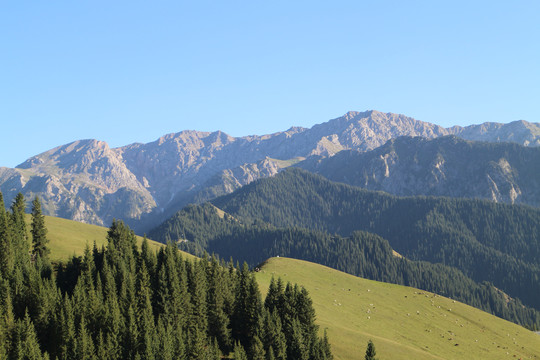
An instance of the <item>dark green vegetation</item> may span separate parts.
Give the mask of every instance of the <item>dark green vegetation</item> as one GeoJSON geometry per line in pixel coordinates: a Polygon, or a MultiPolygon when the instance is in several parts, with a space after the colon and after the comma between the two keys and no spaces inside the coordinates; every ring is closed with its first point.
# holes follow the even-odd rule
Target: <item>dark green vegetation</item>
{"type": "Polygon", "coordinates": [[[373,340],[369,340],[365,355],[365,360],[376,360],[376,356],[375,358],[376,352],[375,347],[372,341],[373,340]]]}
{"type": "Polygon", "coordinates": [[[282,255],[316,262],[357,275],[377,280],[412,286],[451,297],[533,329],[540,327],[540,300],[537,295],[540,291],[540,211],[527,207],[497,204],[485,201],[421,197],[402,198],[331,182],[321,177],[292,168],[270,179],[260,180],[229,195],[216,199],[213,203],[225,212],[221,214],[210,204],[188,207],[150,234],[155,239],[190,240],[179,244],[182,248],[195,253],[205,250],[256,264],[271,256],[282,255]],[[392,247],[405,257],[393,256],[392,247]],[[506,296],[500,289],[512,297],[506,296]]]}
{"type": "Polygon", "coordinates": [[[5,211],[0,196],[0,359],[218,359],[232,352],[240,359],[242,354],[250,359],[332,359],[327,337],[319,338],[312,302],[306,290],[295,285],[273,282],[264,303],[254,276],[244,264],[242,268],[207,258],[192,261],[184,259],[172,244],[161,248],[153,253],[145,239],[140,250],[134,233],[121,222],[114,221],[107,235],[107,247],[87,249],[82,257],[73,257],[66,263],[60,263],[53,267],[49,262],[45,227],[39,211],[39,200],[34,202],[31,247],[24,219],[24,198],[17,198],[9,212],[5,211]]]}

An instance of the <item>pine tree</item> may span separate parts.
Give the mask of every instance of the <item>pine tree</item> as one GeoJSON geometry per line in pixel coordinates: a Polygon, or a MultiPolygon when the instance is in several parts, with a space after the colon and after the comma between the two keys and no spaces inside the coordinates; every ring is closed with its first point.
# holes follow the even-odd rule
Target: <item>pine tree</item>
{"type": "Polygon", "coordinates": [[[235,310],[232,318],[233,332],[234,337],[240,341],[246,347],[250,346],[250,338],[259,332],[261,323],[259,317],[262,313],[262,301],[258,290],[258,286],[253,274],[249,272],[248,266],[245,262],[240,273],[240,277],[236,294],[235,310]]]}
{"type": "Polygon", "coordinates": [[[155,252],[152,252],[149,247],[148,238],[147,240],[146,234],[143,238],[143,241],[141,247],[141,258],[147,267],[148,273],[152,275],[155,274],[156,260],[155,252]]]}
{"type": "Polygon", "coordinates": [[[151,299],[150,279],[146,267],[145,262],[142,262],[137,275],[137,315],[136,313],[139,330],[138,351],[141,356],[141,359],[148,360],[154,359],[154,354],[155,350],[154,346],[155,338],[155,327],[151,299]]]}
{"type": "Polygon", "coordinates": [[[276,359],[274,355],[274,352],[272,347],[270,347],[268,352],[267,353],[266,360],[274,360],[276,359]]]}
{"type": "Polygon", "coordinates": [[[8,343],[7,337],[5,333],[5,329],[0,325],[0,359],[7,359],[8,357],[7,343],[8,343]]]}
{"type": "Polygon", "coordinates": [[[265,358],[266,352],[265,352],[263,343],[257,335],[254,335],[252,339],[251,344],[249,351],[250,355],[250,359],[255,360],[265,360],[265,358]]]}
{"type": "Polygon", "coordinates": [[[80,320],[79,332],[78,333],[76,345],[76,353],[77,359],[82,360],[96,360],[95,353],[95,347],[92,338],[87,329],[86,322],[84,316],[80,320]]]}
{"type": "Polygon", "coordinates": [[[120,344],[121,340],[121,335],[124,331],[123,327],[124,325],[118,301],[115,281],[113,277],[112,271],[106,259],[104,259],[101,275],[103,279],[103,290],[104,306],[103,323],[102,327],[106,341],[108,355],[110,359],[121,359],[122,351],[120,344]]]}
{"type": "Polygon", "coordinates": [[[228,287],[227,274],[213,256],[209,269],[208,281],[209,283],[208,296],[208,325],[209,337],[215,337],[224,353],[229,353],[232,348],[231,331],[229,327],[230,320],[226,312],[226,308],[230,291],[228,287]]]}
{"type": "Polygon", "coordinates": [[[221,358],[221,354],[217,340],[213,338],[210,345],[206,347],[206,353],[205,360],[220,360],[221,358]]]}
{"type": "Polygon", "coordinates": [[[28,253],[29,249],[28,238],[25,216],[26,203],[22,193],[18,193],[11,206],[11,220],[12,228],[11,237],[13,246],[15,261],[21,264],[25,264],[28,260],[28,253]]]}
{"type": "Polygon", "coordinates": [[[297,292],[296,299],[296,306],[297,316],[302,328],[303,335],[306,347],[311,354],[313,353],[315,344],[317,344],[318,340],[318,327],[315,323],[315,311],[312,304],[312,301],[306,289],[302,287],[300,291],[297,292]]]}
{"type": "Polygon", "coordinates": [[[321,343],[321,347],[324,354],[324,358],[328,360],[333,360],[333,355],[331,351],[331,347],[329,342],[327,333],[326,329],[325,329],[323,338],[321,343]]]}
{"type": "Polygon", "coordinates": [[[188,276],[189,290],[191,297],[191,317],[190,321],[192,325],[196,325],[201,332],[206,333],[208,328],[207,305],[207,291],[208,293],[206,273],[204,268],[205,260],[193,262],[188,269],[188,276]]]}
{"type": "Polygon", "coordinates": [[[365,360],[377,360],[376,356],[375,358],[376,352],[375,347],[372,341],[373,340],[369,340],[366,351],[365,356],[365,360]]]}
{"type": "Polygon", "coordinates": [[[188,331],[187,326],[188,315],[191,311],[190,295],[188,292],[186,262],[182,261],[175,246],[169,243],[165,249],[161,248],[158,255],[157,274],[157,287],[154,297],[154,302],[157,314],[162,314],[166,320],[185,333],[188,331]]]}
{"type": "Polygon", "coordinates": [[[8,215],[5,209],[5,207],[2,193],[0,191],[0,274],[4,274],[4,278],[8,276],[12,273],[14,264],[14,253],[12,241],[10,232],[11,232],[8,215]]]}
{"type": "Polygon", "coordinates": [[[67,294],[64,297],[62,312],[60,318],[61,334],[60,359],[65,360],[72,359],[76,359],[76,344],[77,338],[75,326],[74,313],[72,306],[71,301],[67,294]]]}
{"type": "Polygon", "coordinates": [[[304,337],[303,337],[301,325],[296,318],[292,320],[291,336],[288,342],[287,351],[287,358],[290,359],[306,360],[309,359],[309,349],[306,348],[304,337]]]}
{"type": "Polygon", "coordinates": [[[41,360],[43,359],[43,355],[40,349],[37,337],[34,326],[27,311],[24,318],[25,319],[18,322],[18,327],[16,341],[16,359],[41,360]]]}
{"type": "Polygon", "coordinates": [[[248,358],[244,349],[242,345],[238,342],[236,342],[234,348],[234,360],[248,360],[248,358]]]}
{"type": "Polygon", "coordinates": [[[2,349],[0,352],[0,359],[6,359],[9,352],[10,352],[11,346],[10,338],[11,338],[14,331],[16,325],[13,310],[10,291],[9,282],[0,278],[0,343],[2,343],[2,349]]]}
{"type": "Polygon", "coordinates": [[[49,241],[46,236],[47,234],[47,230],[45,226],[45,219],[43,215],[42,216],[41,204],[37,196],[36,196],[32,203],[32,212],[31,216],[32,220],[31,224],[32,244],[32,254],[35,256],[40,256],[43,260],[47,258],[50,251],[47,245],[49,241]]]}
{"type": "Polygon", "coordinates": [[[283,332],[281,320],[278,313],[277,307],[271,314],[268,310],[265,311],[264,320],[264,333],[263,341],[268,354],[271,349],[272,353],[275,359],[282,360],[286,360],[286,345],[287,341],[283,332]]]}
{"type": "Polygon", "coordinates": [[[130,306],[127,312],[126,327],[125,331],[123,344],[124,350],[124,354],[123,358],[129,359],[133,359],[137,353],[137,348],[139,337],[139,330],[137,326],[137,322],[133,307],[134,306],[130,306]]]}
{"type": "Polygon", "coordinates": [[[104,339],[102,331],[100,331],[98,337],[97,343],[96,354],[97,359],[102,360],[108,360],[112,358],[109,355],[106,342],[104,339]]]}
{"type": "Polygon", "coordinates": [[[196,326],[191,327],[189,334],[189,359],[197,360],[201,360],[205,359],[207,343],[206,334],[196,326]]]}
{"type": "Polygon", "coordinates": [[[265,303],[264,304],[267,309],[272,313],[275,309],[279,307],[279,300],[281,295],[282,297],[283,287],[279,288],[278,284],[272,276],[267,295],[265,299],[265,303]]]}
{"type": "Polygon", "coordinates": [[[173,341],[171,333],[171,326],[160,317],[158,321],[157,332],[157,338],[159,342],[158,344],[156,358],[163,360],[172,360],[174,351],[173,346],[173,341]]]}

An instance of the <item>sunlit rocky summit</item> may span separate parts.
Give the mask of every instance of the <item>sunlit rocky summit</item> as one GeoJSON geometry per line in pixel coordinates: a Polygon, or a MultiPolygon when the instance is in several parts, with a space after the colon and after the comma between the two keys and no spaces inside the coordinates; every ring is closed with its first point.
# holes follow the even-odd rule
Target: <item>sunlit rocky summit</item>
{"type": "MultiPolygon", "coordinates": [[[[82,140],[57,147],[29,159],[15,168],[0,168],[0,188],[8,205],[19,191],[29,199],[37,195],[42,199],[44,211],[48,214],[94,224],[108,225],[114,217],[123,219],[139,231],[145,230],[190,202],[199,202],[234,190],[243,185],[262,177],[272,176],[284,168],[314,157],[319,159],[331,157],[343,150],[367,152],[380,147],[388,141],[402,136],[419,137],[430,139],[451,135],[470,140],[494,142],[512,142],[521,146],[532,147],[540,146],[540,124],[517,121],[508,124],[490,123],[460,127],[445,128],[398,114],[367,111],[347,113],[343,116],[309,128],[292,127],[287,131],[258,136],[232,137],[220,131],[214,132],[185,131],[166,135],[153,142],[143,144],[137,143],[111,149],[105,142],[94,140],[82,140]]],[[[506,201],[503,195],[499,200],[506,201]]]]}

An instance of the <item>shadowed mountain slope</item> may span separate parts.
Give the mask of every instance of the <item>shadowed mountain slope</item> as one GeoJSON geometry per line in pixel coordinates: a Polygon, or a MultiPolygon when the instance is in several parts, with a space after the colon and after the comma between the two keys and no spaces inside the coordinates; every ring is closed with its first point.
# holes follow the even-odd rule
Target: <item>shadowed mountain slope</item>
{"type": "Polygon", "coordinates": [[[330,158],[313,157],[296,165],[311,172],[319,174],[331,180],[365,188],[371,190],[378,190],[401,196],[424,195],[475,198],[481,198],[513,204],[528,204],[536,207],[540,206],[540,147],[526,147],[511,143],[495,143],[467,141],[453,136],[447,136],[434,139],[402,137],[388,141],[385,145],[369,152],[343,151],[330,158]]]}

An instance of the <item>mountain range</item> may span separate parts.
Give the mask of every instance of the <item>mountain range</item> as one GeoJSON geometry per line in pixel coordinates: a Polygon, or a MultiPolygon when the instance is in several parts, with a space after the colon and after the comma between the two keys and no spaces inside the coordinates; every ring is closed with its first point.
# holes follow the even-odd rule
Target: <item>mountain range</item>
{"type": "MultiPolygon", "coordinates": [[[[309,128],[293,127],[286,131],[258,136],[232,137],[220,131],[214,132],[185,131],[167,135],[147,144],[136,143],[113,149],[104,142],[96,140],[81,140],[60,146],[33,157],[14,168],[0,168],[0,188],[8,204],[21,191],[27,199],[40,196],[46,214],[94,224],[107,225],[115,218],[122,218],[139,232],[146,231],[191,202],[200,202],[232,191],[259,178],[272,176],[284,168],[305,160],[330,158],[344,150],[354,150],[360,153],[371,151],[400,136],[419,137],[430,139],[451,135],[470,140],[494,142],[513,142],[522,152],[521,147],[536,147],[540,145],[540,124],[521,121],[504,124],[494,123],[446,128],[398,114],[368,111],[347,113],[343,116],[309,128]]],[[[513,186],[515,195],[507,195],[507,191],[494,180],[496,188],[503,188],[503,192],[478,191],[465,196],[487,197],[497,201],[521,201],[525,186],[520,184],[513,186]]],[[[503,160],[499,167],[509,168],[503,160]]],[[[532,205],[538,204],[536,199],[532,205]]]]}
{"type": "Polygon", "coordinates": [[[319,174],[333,181],[403,196],[411,196],[422,195],[488,199],[493,201],[514,204],[524,204],[540,207],[540,148],[525,147],[514,143],[490,143],[464,140],[453,136],[445,136],[434,139],[403,137],[389,140],[385,145],[371,151],[363,152],[352,150],[342,151],[331,158],[312,157],[295,165],[311,172],[319,174]]]}

